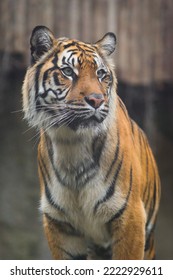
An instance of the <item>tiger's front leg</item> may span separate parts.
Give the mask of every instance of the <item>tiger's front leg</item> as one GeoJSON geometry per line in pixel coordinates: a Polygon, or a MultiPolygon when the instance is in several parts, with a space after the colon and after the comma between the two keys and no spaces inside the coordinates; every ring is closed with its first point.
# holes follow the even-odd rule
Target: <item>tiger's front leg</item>
{"type": "Polygon", "coordinates": [[[60,222],[48,216],[48,215],[44,214],[43,219],[44,228],[47,238],[48,242],[53,258],[59,260],[66,260],[70,259],[77,260],[77,259],[82,260],[86,259],[86,253],[87,249],[86,246],[85,241],[82,235],[73,228],[69,223],[65,222],[60,222]]]}
{"type": "Polygon", "coordinates": [[[131,210],[126,209],[126,213],[124,213],[122,220],[117,217],[113,220],[111,225],[112,237],[112,259],[123,260],[140,260],[144,259],[145,237],[145,226],[146,222],[145,211],[144,211],[142,203],[140,203],[137,205],[131,210]]]}

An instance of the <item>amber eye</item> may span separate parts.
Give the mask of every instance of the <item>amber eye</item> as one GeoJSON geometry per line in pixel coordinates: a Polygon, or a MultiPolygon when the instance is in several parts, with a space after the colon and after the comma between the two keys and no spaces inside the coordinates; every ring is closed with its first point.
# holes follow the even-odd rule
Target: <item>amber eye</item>
{"type": "Polygon", "coordinates": [[[101,69],[97,71],[97,74],[98,78],[102,78],[106,75],[106,71],[103,69],[101,69]]]}
{"type": "Polygon", "coordinates": [[[73,72],[74,73],[72,68],[70,67],[65,67],[60,70],[62,71],[64,75],[69,76],[73,76],[73,72]]]}

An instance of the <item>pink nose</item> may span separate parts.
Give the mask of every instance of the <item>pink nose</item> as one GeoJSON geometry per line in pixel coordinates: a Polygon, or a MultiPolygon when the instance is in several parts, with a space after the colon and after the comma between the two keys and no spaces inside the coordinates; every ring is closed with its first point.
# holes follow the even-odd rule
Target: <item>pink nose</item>
{"type": "Polygon", "coordinates": [[[93,93],[85,97],[85,101],[91,106],[96,109],[99,108],[104,101],[104,97],[103,94],[99,94],[93,93]]]}

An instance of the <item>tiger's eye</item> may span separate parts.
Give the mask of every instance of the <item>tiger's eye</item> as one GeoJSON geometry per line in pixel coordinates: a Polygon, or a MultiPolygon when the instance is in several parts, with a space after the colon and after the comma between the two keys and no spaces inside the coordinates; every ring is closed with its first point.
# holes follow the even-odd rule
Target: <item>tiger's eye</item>
{"type": "Polygon", "coordinates": [[[98,78],[103,78],[105,76],[106,72],[104,69],[101,69],[97,71],[97,74],[98,78]]]}
{"type": "Polygon", "coordinates": [[[65,67],[60,70],[64,73],[62,74],[65,74],[67,76],[72,76],[73,74],[73,69],[70,67],[65,67]]]}

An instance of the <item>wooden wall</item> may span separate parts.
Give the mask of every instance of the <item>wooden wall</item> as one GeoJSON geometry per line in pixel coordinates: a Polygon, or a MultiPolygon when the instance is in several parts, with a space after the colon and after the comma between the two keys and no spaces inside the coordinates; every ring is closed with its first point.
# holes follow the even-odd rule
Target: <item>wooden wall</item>
{"type": "MultiPolygon", "coordinates": [[[[2,67],[7,68],[10,64],[10,53],[16,53],[23,54],[22,63],[18,66],[25,67],[29,64],[29,39],[32,29],[37,25],[45,25],[54,31],[57,37],[62,36],[73,37],[85,41],[94,42],[101,38],[106,32],[111,31],[115,32],[117,36],[117,48],[115,57],[115,61],[119,78],[124,81],[133,84],[147,84],[173,81],[173,30],[173,0],[0,0],[0,47],[2,67]]],[[[19,62],[15,61],[16,65],[19,62]]]]}
{"type": "Polygon", "coordinates": [[[172,53],[173,47],[173,0],[124,0],[122,1],[118,1],[117,11],[118,10],[117,26],[119,41],[118,58],[119,72],[121,79],[129,81],[133,83],[143,83],[145,84],[155,82],[168,81],[173,80],[173,57],[172,53]]]}

